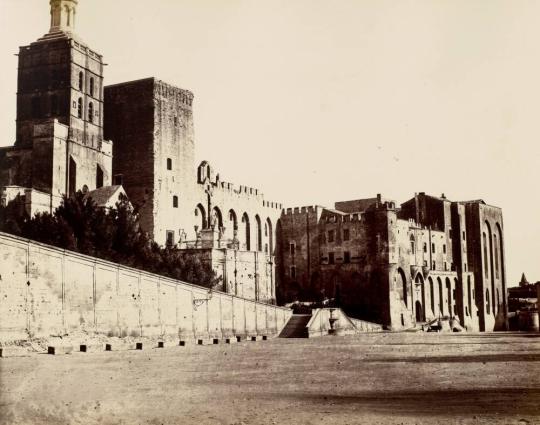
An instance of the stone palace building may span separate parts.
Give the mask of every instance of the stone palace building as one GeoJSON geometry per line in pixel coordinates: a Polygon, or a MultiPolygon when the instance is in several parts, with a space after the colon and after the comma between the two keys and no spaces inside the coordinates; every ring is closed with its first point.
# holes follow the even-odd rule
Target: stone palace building
{"type": "MultiPolygon", "coordinates": [[[[456,202],[421,194],[397,207],[395,202],[378,198],[336,203],[335,209],[315,207],[283,209],[281,203],[266,199],[258,189],[224,181],[206,160],[196,166],[193,112],[194,94],[153,77],[105,87],[103,57],[74,33],[78,0],[51,0],[51,27],[47,34],[19,50],[16,138],[14,145],[0,150],[0,185],[3,204],[19,201],[29,214],[54,211],[66,194],[122,185],[131,202],[140,206],[141,226],[160,244],[174,245],[211,263],[222,280],[222,291],[254,300],[275,304],[277,292],[282,302],[336,297],[350,315],[384,324],[388,328],[403,329],[442,315],[453,317],[469,330],[491,330],[505,322],[506,312],[506,287],[501,210],[482,201],[456,202]]],[[[119,193],[115,188],[101,193],[119,193]]]]}

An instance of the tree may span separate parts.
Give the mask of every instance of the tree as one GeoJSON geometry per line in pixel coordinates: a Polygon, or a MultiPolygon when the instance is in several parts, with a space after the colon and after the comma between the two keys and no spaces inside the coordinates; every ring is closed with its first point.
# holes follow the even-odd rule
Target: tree
{"type": "Polygon", "coordinates": [[[205,287],[212,288],[219,282],[210,264],[201,261],[199,256],[170,247],[162,248],[147,235],[140,227],[137,207],[133,207],[126,197],[121,197],[114,208],[99,208],[92,199],[79,191],[71,197],[65,197],[61,205],[55,210],[54,214],[40,213],[31,218],[20,211],[20,204],[15,202],[7,206],[0,207],[0,231],[22,236],[36,241],[122,264],[205,287]]]}

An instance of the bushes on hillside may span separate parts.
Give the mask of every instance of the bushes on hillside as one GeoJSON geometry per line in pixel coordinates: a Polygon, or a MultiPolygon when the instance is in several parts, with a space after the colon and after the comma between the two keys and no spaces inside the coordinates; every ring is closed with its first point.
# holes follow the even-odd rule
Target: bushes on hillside
{"type": "Polygon", "coordinates": [[[73,196],[64,198],[62,205],[52,214],[40,213],[31,218],[19,211],[17,203],[11,203],[6,206],[0,206],[0,231],[12,234],[65,249],[119,263],[128,266],[206,287],[214,287],[219,282],[209,263],[202,262],[198,256],[183,252],[173,247],[162,248],[149,237],[140,227],[137,211],[123,196],[114,208],[100,208],[80,191],[73,196]]]}

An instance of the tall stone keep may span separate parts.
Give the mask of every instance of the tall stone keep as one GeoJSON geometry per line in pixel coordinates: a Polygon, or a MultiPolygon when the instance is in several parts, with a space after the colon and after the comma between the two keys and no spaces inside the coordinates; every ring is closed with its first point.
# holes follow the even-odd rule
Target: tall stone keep
{"type": "Polygon", "coordinates": [[[103,139],[103,57],[87,46],[75,33],[78,0],[50,0],[50,31],[35,42],[19,48],[16,137],[15,146],[0,150],[1,173],[0,178],[4,203],[18,196],[25,196],[26,204],[30,201],[24,192],[28,190],[34,190],[33,201],[43,205],[31,208],[33,212],[40,210],[52,210],[60,201],[62,196],[83,189],[92,189],[110,184],[112,171],[112,143],[103,139]]]}

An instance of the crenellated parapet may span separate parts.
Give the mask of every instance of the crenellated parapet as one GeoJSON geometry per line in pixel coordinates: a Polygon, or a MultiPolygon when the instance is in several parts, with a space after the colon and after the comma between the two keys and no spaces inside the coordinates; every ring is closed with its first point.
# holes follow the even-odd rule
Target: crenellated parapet
{"type": "Polygon", "coordinates": [[[264,200],[264,194],[259,189],[244,185],[236,185],[230,182],[222,181],[219,174],[215,172],[215,171],[208,161],[202,161],[197,170],[197,181],[199,185],[211,185],[214,192],[217,191],[230,196],[239,196],[248,200],[253,199],[262,204],[263,207],[278,210],[283,208],[282,204],[277,202],[264,200]]]}

